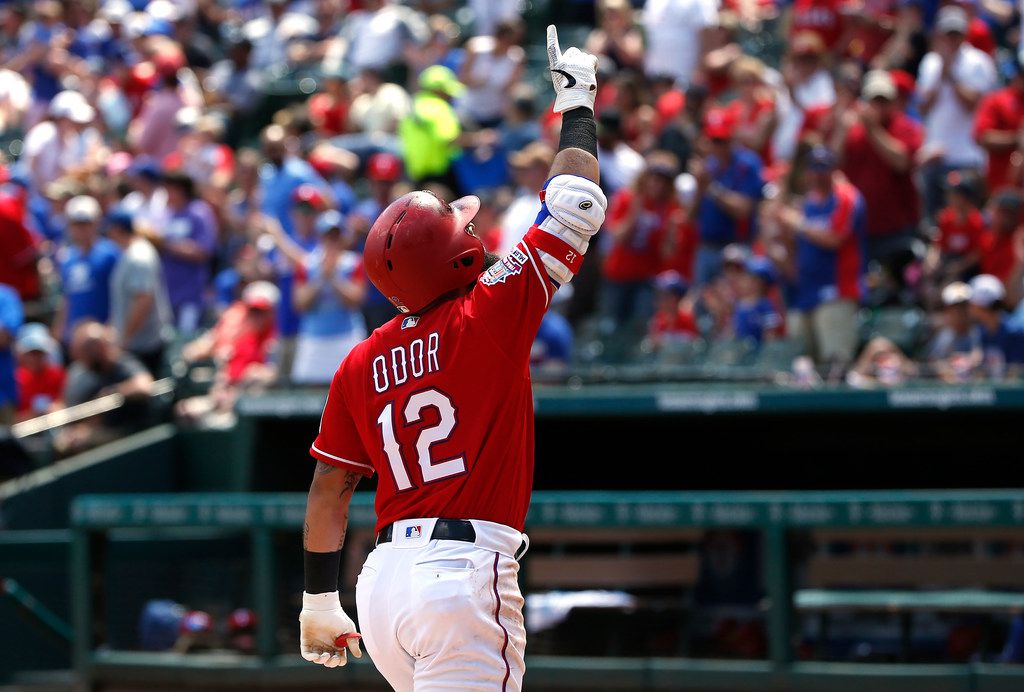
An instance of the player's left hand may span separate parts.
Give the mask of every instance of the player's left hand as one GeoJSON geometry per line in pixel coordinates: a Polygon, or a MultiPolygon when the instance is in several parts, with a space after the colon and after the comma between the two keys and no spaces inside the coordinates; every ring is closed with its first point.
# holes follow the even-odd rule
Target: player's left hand
{"type": "Polygon", "coordinates": [[[596,76],[597,58],[573,46],[563,54],[560,49],[556,28],[550,24],[547,29],[547,48],[550,72],[556,95],[553,111],[559,113],[579,107],[587,107],[593,111],[596,94],[596,76]]]}
{"type": "Polygon", "coordinates": [[[342,609],[338,592],[311,594],[303,592],[303,608],[299,616],[300,626],[300,645],[302,657],[309,662],[320,664],[330,668],[346,665],[348,650],[358,659],[362,656],[359,644],[361,636],[356,631],[355,623],[342,609]]]}

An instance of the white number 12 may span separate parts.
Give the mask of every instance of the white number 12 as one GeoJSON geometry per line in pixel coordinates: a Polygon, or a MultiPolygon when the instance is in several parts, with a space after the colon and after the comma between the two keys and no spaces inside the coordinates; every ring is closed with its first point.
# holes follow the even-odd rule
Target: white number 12
{"type": "MultiPolygon", "coordinates": [[[[457,411],[450,398],[439,390],[432,388],[412,394],[404,409],[405,425],[412,425],[422,420],[422,410],[429,407],[436,408],[439,414],[439,422],[435,425],[423,428],[419,433],[415,444],[418,461],[424,484],[458,475],[465,472],[465,459],[463,455],[436,462],[431,459],[431,448],[434,444],[447,441],[457,424],[457,411]]],[[[395,436],[393,402],[389,402],[382,411],[377,421],[382,433],[384,451],[388,459],[399,492],[415,487],[409,477],[400,444],[395,436]]]]}

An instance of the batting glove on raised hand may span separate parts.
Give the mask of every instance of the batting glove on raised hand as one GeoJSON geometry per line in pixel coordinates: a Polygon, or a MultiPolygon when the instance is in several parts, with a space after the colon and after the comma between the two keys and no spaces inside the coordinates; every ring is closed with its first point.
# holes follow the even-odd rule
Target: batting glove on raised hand
{"type": "Polygon", "coordinates": [[[587,107],[593,111],[597,86],[596,72],[597,58],[574,47],[569,48],[564,54],[560,50],[556,27],[550,24],[547,29],[547,47],[551,76],[556,94],[553,112],[560,113],[579,107],[587,107]]]}
{"type": "Polygon", "coordinates": [[[347,662],[347,651],[351,651],[357,659],[362,656],[359,644],[360,635],[356,632],[355,622],[344,612],[340,604],[339,592],[315,594],[303,593],[303,607],[299,616],[300,626],[300,645],[302,657],[309,662],[320,664],[330,668],[344,666],[347,662]]]}

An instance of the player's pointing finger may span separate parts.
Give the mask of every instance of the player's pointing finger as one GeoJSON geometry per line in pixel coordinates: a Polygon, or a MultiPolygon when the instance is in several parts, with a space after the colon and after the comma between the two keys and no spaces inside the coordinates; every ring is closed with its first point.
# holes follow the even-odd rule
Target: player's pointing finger
{"type": "Polygon", "coordinates": [[[549,67],[554,69],[561,60],[562,55],[559,44],[556,27],[550,24],[547,28],[547,49],[549,60],[549,67]]]}

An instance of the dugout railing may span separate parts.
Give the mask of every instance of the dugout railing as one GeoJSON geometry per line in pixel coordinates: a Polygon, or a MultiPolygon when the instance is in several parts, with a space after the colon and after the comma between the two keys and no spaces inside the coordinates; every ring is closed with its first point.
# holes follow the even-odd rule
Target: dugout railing
{"type": "MultiPolygon", "coordinates": [[[[205,684],[222,686],[315,686],[345,683],[351,689],[373,689],[380,679],[365,660],[338,671],[305,664],[295,653],[279,651],[274,546],[275,535],[301,531],[305,501],[302,494],[191,494],[159,495],[82,496],[72,507],[72,589],[75,667],[85,683],[95,688],[111,683],[182,686],[205,684]],[[109,533],[128,530],[148,540],[180,539],[183,528],[199,539],[229,530],[249,535],[251,558],[249,583],[234,588],[248,588],[260,623],[256,633],[257,655],[147,653],[109,650],[96,637],[102,626],[97,607],[103,584],[101,555],[109,533]]],[[[795,593],[791,533],[820,530],[870,529],[990,531],[994,528],[1024,532],[1024,492],[995,490],[991,491],[925,491],[760,493],[668,492],[603,493],[597,492],[535,492],[527,530],[554,531],[664,530],[668,528],[736,528],[760,531],[763,539],[764,615],[768,639],[767,658],[758,660],[544,656],[528,654],[527,689],[804,690],[854,691],[1005,692],[1024,690],[1024,666],[980,662],[956,664],[838,663],[796,660],[796,606],[828,607],[824,593],[795,593]]],[[[357,493],[349,518],[354,531],[369,531],[374,519],[371,496],[357,493]]],[[[1018,593],[1006,592],[987,595],[990,607],[1012,610],[1021,604],[1018,593]]],[[[957,606],[957,591],[945,591],[944,606],[957,606]]],[[[965,606],[977,607],[979,595],[964,591],[965,606]]],[[[848,595],[837,595],[840,607],[855,607],[848,595]]]]}

